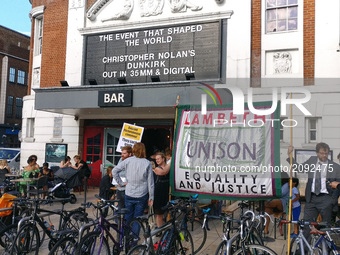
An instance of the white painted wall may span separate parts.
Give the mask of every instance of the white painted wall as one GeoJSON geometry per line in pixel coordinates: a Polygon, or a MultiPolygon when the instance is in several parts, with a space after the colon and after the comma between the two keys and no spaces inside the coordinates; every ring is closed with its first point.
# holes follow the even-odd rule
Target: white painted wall
{"type": "MultiPolygon", "coordinates": [[[[74,117],[60,114],[55,114],[43,111],[34,110],[35,95],[24,96],[23,103],[23,114],[22,132],[21,155],[20,163],[21,167],[26,166],[28,157],[33,154],[37,155],[38,159],[37,163],[41,166],[44,162],[45,158],[45,143],[63,143],[68,144],[68,154],[71,158],[80,153],[79,148],[79,121],[74,120],[74,117]],[[63,117],[62,126],[62,139],[57,139],[53,137],[54,123],[54,117],[63,117]],[[35,118],[34,139],[27,138],[27,118],[35,118]]],[[[54,163],[51,165],[59,165],[58,163],[54,163]]]]}
{"type": "Polygon", "coordinates": [[[340,45],[340,1],[336,0],[327,0],[329,1],[316,0],[316,13],[315,17],[316,21],[315,36],[315,44],[316,48],[315,53],[315,76],[319,78],[340,78],[340,51],[339,53],[340,45]]]}

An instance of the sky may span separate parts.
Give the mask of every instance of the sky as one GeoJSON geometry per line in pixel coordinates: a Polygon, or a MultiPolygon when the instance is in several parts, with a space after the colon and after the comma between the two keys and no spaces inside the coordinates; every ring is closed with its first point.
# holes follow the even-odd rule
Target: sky
{"type": "Polygon", "coordinates": [[[29,17],[29,13],[32,7],[29,0],[0,0],[0,8],[1,12],[0,19],[0,25],[24,34],[30,36],[31,28],[31,21],[29,17]]]}

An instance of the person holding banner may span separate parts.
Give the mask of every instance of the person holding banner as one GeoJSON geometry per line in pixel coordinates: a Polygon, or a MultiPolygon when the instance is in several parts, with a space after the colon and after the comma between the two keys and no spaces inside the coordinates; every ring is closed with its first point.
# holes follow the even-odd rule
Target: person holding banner
{"type": "MultiPolygon", "coordinates": [[[[292,170],[297,169],[308,173],[308,181],[306,186],[305,195],[306,203],[304,211],[304,221],[312,221],[316,222],[318,215],[320,214],[323,222],[331,223],[332,211],[333,207],[337,204],[339,193],[336,189],[332,188],[334,182],[340,182],[340,166],[334,162],[328,159],[329,152],[330,148],[328,144],[324,143],[318,143],[316,146],[316,152],[317,156],[310,157],[306,162],[299,164],[292,158],[293,163],[292,170]]],[[[288,156],[290,156],[294,148],[293,146],[289,146],[288,151],[288,156]]],[[[305,237],[309,237],[309,229],[306,227],[304,233],[305,237]]],[[[291,158],[286,158],[289,163],[291,158]]]]}
{"type": "MultiPolygon", "coordinates": [[[[112,171],[113,177],[120,186],[126,186],[125,193],[125,207],[130,210],[125,216],[127,221],[142,215],[147,205],[152,206],[154,199],[154,180],[151,163],[146,159],[146,155],[145,146],[143,143],[136,143],[133,147],[132,152],[133,156],[127,158],[118,164],[112,171]],[[120,173],[125,170],[126,176],[126,181],[124,182],[121,177],[120,173]]],[[[134,231],[139,232],[138,226],[134,226],[134,231]]]]}
{"type": "Polygon", "coordinates": [[[155,178],[155,192],[154,211],[156,215],[156,219],[157,227],[161,227],[163,224],[163,216],[164,212],[161,208],[165,206],[167,203],[169,199],[169,167],[166,167],[166,158],[163,152],[157,152],[156,155],[155,159],[158,166],[154,168],[155,178]]]}

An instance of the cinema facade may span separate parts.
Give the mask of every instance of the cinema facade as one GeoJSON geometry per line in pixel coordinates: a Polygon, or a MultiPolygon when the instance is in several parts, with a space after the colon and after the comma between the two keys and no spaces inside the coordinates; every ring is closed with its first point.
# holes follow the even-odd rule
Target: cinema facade
{"type": "MultiPolygon", "coordinates": [[[[335,17],[339,16],[340,9],[338,0],[331,0],[326,3],[314,0],[223,0],[180,0],[176,1],[156,0],[74,0],[64,1],[30,0],[32,7],[30,14],[32,21],[32,31],[30,63],[29,95],[24,98],[22,140],[22,163],[32,154],[37,154],[40,165],[45,161],[48,147],[64,146],[67,155],[72,157],[79,153],[93,168],[93,175],[98,183],[107,166],[118,162],[120,154],[115,151],[123,123],[129,123],[144,127],[143,141],[147,147],[147,152],[150,156],[156,148],[162,150],[171,146],[176,112],[174,105],[201,105],[201,96],[210,86],[215,87],[224,104],[233,102],[230,91],[215,84],[227,84],[240,87],[246,95],[247,88],[253,88],[255,101],[271,101],[271,88],[287,86],[308,88],[313,97],[306,105],[313,116],[305,116],[298,109],[294,109],[294,117],[299,123],[293,134],[295,148],[315,149],[315,143],[321,140],[330,144],[336,155],[340,150],[340,133],[334,131],[340,127],[339,98],[340,59],[339,48],[339,22],[335,17]]],[[[289,129],[281,127],[281,158],[285,159],[285,152],[290,140],[289,129]]],[[[58,165],[63,152],[54,152],[55,159],[49,155],[50,164],[58,165]]],[[[208,103],[214,104],[213,99],[208,96],[208,103]]]]}

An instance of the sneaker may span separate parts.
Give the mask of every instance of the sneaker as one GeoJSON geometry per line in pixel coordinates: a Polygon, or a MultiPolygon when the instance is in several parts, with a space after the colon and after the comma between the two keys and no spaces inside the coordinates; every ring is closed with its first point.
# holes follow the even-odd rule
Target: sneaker
{"type": "Polygon", "coordinates": [[[290,238],[294,238],[298,237],[298,235],[294,233],[293,232],[290,236],[290,238]]]}

